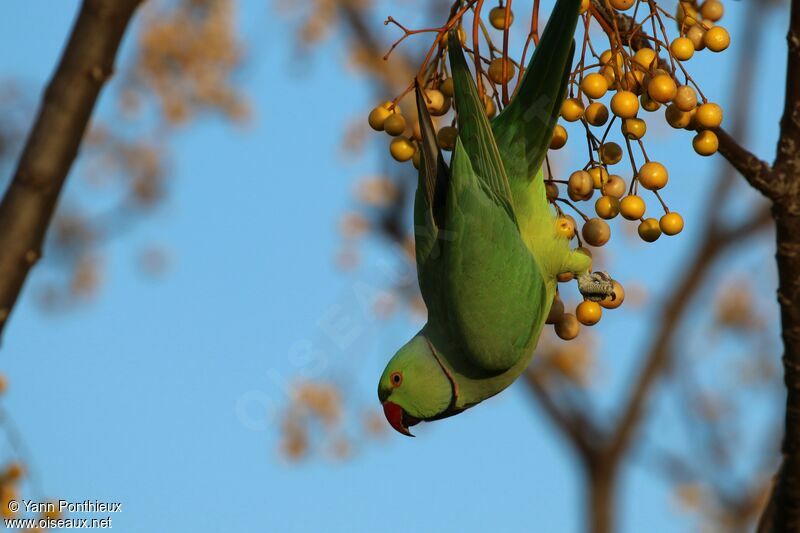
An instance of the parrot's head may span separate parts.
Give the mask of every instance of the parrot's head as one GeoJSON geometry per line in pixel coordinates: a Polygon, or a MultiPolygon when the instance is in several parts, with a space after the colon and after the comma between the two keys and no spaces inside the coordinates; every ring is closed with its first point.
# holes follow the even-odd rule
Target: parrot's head
{"type": "Polygon", "coordinates": [[[453,386],[451,380],[434,353],[432,345],[424,335],[420,333],[403,346],[388,363],[380,379],[378,390],[379,399],[383,405],[385,415],[392,428],[405,435],[413,436],[407,428],[422,421],[441,417],[449,409],[453,395],[453,386]]]}

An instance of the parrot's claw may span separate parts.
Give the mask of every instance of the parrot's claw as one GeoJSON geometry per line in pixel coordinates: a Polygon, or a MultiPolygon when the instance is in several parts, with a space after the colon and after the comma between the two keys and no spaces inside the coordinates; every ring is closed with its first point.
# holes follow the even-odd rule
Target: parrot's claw
{"type": "Polygon", "coordinates": [[[610,296],[612,300],[617,299],[613,289],[613,282],[610,276],[605,272],[586,272],[579,275],[577,279],[580,293],[588,300],[596,302],[604,300],[610,296]]]}

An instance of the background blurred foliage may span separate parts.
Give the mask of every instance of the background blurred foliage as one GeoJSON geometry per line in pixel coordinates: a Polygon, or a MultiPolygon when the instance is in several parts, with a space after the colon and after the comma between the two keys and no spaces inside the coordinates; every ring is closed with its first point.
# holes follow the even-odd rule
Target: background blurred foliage
{"type": "MultiPolygon", "coordinates": [[[[635,432],[636,444],[625,452],[622,462],[642,464],[654,475],[670,479],[677,508],[697,515],[698,527],[722,531],[747,530],[760,512],[777,459],[781,412],[771,410],[761,432],[744,426],[765,405],[780,405],[779,346],[773,297],[775,281],[769,257],[753,258],[746,242],[734,243],[703,266],[708,274],[696,284],[682,284],[688,272],[675,272],[675,279],[663,280],[670,289],[688,287],[686,294],[654,288],[647,272],[626,281],[625,320],[646,316],[654,336],[666,305],[678,305],[667,343],[633,348],[638,361],[649,361],[654,351],[667,350],[657,367],[658,378],[648,385],[675,410],[666,416],[661,408],[645,408],[647,431],[635,432]],[[684,447],[665,448],[657,437],[659,432],[682,432],[684,447]],[[747,271],[760,268],[771,273],[754,281],[747,271]]],[[[123,238],[126,229],[156,212],[169,196],[173,139],[209,116],[236,126],[246,126],[252,114],[238,76],[248,63],[247,43],[236,26],[237,0],[151,0],[145,3],[131,32],[132,50],[118,60],[118,70],[105,96],[114,102],[95,117],[49,235],[40,277],[30,292],[47,311],[68,309],[91,298],[104,284],[103,264],[108,241],[123,238]]],[[[435,27],[446,19],[450,4],[436,0],[373,4],[366,0],[310,0],[303,2],[277,1],[273,11],[296,28],[297,55],[304,62],[335,33],[345,35],[349,43],[345,73],[370,81],[376,101],[364,102],[365,113],[338,127],[345,157],[361,157],[374,148],[381,154],[376,170],[356,183],[351,211],[342,214],[339,226],[342,238],[341,252],[333,259],[348,276],[371,265],[359,260],[374,246],[390,248],[399,268],[413,269],[413,243],[409,230],[410,201],[416,178],[412,168],[398,168],[389,159],[385,147],[366,135],[366,113],[375,103],[404,89],[427,44],[424,40],[404,42],[388,62],[382,59],[396,35],[382,24],[387,14],[404,15],[418,27],[435,27]]],[[[543,338],[524,385],[554,423],[553,438],[563,438],[579,449],[576,424],[601,441],[607,437],[617,412],[635,395],[635,371],[610,363],[623,339],[599,327],[569,345],[549,334],[543,338]]],[[[384,422],[374,406],[355,401],[335,378],[312,380],[298,379],[280,419],[279,455],[290,461],[311,460],[318,456],[358,462],[358,448],[385,439],[384,422]]],[[[19,80],[4,80],[0,93],[0,170],[9,176],[36,104],[19,80]]],[[[383,287],[371,301],[375,316],[386,318],[405,313],[413,323],[425,314],[413,276],[400,276],[400,282],[383,287]]],[[[8,443],[6,465],[0,477],[0,503],[16,497],[19,481],[28,475],[24,450],[10,420],[0,411],[8,443]]],[[[727,198],[744,204],[740,211],[762,209],[761,202],[737,183],[721,159],[718,176],[693,176],[714,181],[727,198]]],[[[162,275],[170,269],[169,243],[156,242],[133,254],[144,275],[162,275]]],[[[641,253],[642,244],[632,238],[596,254],[596,263],[626,262],[626,255],[641,253]]],[[[687,225],[688,241],[702,243],[703,224],[687,225]]],[[[707,196],[702,211],[713,212],[720,194],[707,196]]],[[[753,43],[764,30],[762,18],[751,24],[753,43]]],[[[568,154],[554,159],[553,166],[567,166],[568,154]]],[[[772,2],[763,8],[786,9],[783,2],[772,2]]],[[[772,238],[758,227],[760,243],[772,238]]],[[[743,132],[750,117],[743,116],[738,129],[743,132]]],[[[734,38],[747,36],[731,27],[734,38]]],[[[725,68],[738,68],[732,59],[725,68]]]]}

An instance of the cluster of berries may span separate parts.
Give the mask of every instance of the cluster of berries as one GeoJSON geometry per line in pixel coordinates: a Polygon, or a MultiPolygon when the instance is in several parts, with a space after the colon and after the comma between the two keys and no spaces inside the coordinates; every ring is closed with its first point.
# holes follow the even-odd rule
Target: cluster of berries
{"type": "MultiPolygon", "coordinates": [[[[650,120],[664,118],[671,127],[695,132],[692,143],[695,153],[707,157],[717,152],[719,145],[717,131],[723,120],[723,108],[707,99],[685,66],[699,51],[722,52],[730,46],[730,35],[719,23],[725,11],[721,0],[679,0],[676,12],[672,15],[653,0],[582,0],[583,40],[576,65],[569,77],[568,96],[561,107],[561,122],[555,126],[550,150],[560,150],[570,142],[565,123],[574,123],[584,130],[588,157],[585,164],[562,178],[554,175],[547,159],[546,192],[557,213],[555,231],[569,240],[576,239],[578,250],[591,254],[584,244],[599,248],[611,239],[609,220],[619,217],[636,223],[638,234],[645,243],[680,233],[684,227],[683,216],[669,209],[659,192],[668,185],[669,173],[664,163],[649,159],[644,142],[650,120]],[[589,30],[593,23],[599,24],[608,46],[596,47],[589,30]],[[647,196],[654,197],[662,213],[649,214],[647,196]],[[582,212],[579,202],[593,202],[593,217],[582,212]],[[628,176],[614,168],[627,159],[632,170],[628,176]],[[665,20],[672,20],[677,31],[670,39],[665,20]]],[[[405,34],[393,47],[410,35],[432,30],[438,33],[417,78],[425,81],[426,105],[438,129],[438,141],[443,150],[452,151],[457,135],[455,111],[452,107],[453,83],[447,71],[445,34],[456,28],[467,53],[475,60],[475,77],[488,117],[492,118],[507,104],[521,73],[530,44],[538,39],[538,28],[533,23],[521,58],[515,61],[507,52],[508,32],[515,19],[509,0],[489,10],[488,25],[502,33],[503,46],[496,46],[480,12],[482,1],[470,0],[459,7],[445,26],[431,30],[409,30],[390,18],[405,34]],[[471,33],[481,41],[468,43],[463,17],[470,13],[482,31],[471,33]],[[482,46],[489,56],[479,54],[482,46]]],[[[369,113],[369,125],[392,136],[388,151],[395,160],[419,165],[420,128],[415,118],[404,116],[398,103],[411,92],[412,85],[396,99],[379,104],[369,113]]],[[[597,302],[587,300],[578,305],[574,314],[564,312],[564,305],[557,297],[548,320],[562,339],[573,339],[578,333],[580,324],[593,325],[599,321],[603,310],[619,307],[625,295],[621,285],[615,281],[616,300],[597,302]]],[[[538,21],[538,13],[533,12],[531,20],[538,21]]]]}
{"type": "MultiPolygon", "coordinates": [[[[645,242],[653,242],[663,235],[676,235],[682,231],[684,223],[680,214],[669,210],[658,192],[668,184],[669,174],[665,164],[648,159],[643,139],[648,129],[647,116],[663,117],[670,126],[697,132],[692,142],[695,151],[702,156],[710,156],[718,151],[719,141],[715,130],[722,125],[723,111],[719,105],[707,100],[683,66],[699,51],[721,52],[730,45],[729,33],[721,26],[715,25],[725,12],[720,0],[707,0],[698,8],[691,2],[679,2],[675,19],[679,34],[669,42],[632,30],[622,39],[619,30],[610,29],[608,33],[610,48],[599,54],[594,54],[592,44],[586,35],[583,54],[570,79],[569,97],[562,104],[561,115],[564,122],[580,122],[586,133],[588,161],[583,168],[571,173],[566,180],[550,179],[548,190],[550,201],[572,207],[585,221],[581,233],[585,241],[592,246],[602,246],[610,239],[610,229],[604,221],[619,216],[638,223],[638,234],[645,242]],[[651,192],[663,208],[663,215],[646,217],[647,201],[639,192],[639,187],[651,192]],[[594,201],[595,218],[586,217],[572,202],[592,201],[596,190],[600,195],[594,201]],[[626,158],[626,152],[633,172],[628,182],[611,169],[626,158]],[[619,124],[620,143],[613,140],[613,126],[619,124]],[[570,202],[560,196],[559,185],[564,185],[570,202]],[[637,152],[641,153],[641,165],[636,162],[637,152]],[[665,106],[663,115],[654,113],[665,106]]],[[[621,12],[637,7],[630,19],[640,29],[649,23],[667,36],[663,19],[669,16],[654,2],[638,2],[634,0],[609,0],[609,6],[621,12]],[[646,6],[644,15],[638,15],[640,6],[646,6]]],[[[568,142],[567,129],[560,123],[555,129],[551,145],[552,150],[562,149],[568,142]]],[[[564,235],[571,238],[577,227],[574,219],[559,209],[562,219],[557,226],[564,235]]],[[[584,7],[591,8],[587,0],[584,7]]]]}

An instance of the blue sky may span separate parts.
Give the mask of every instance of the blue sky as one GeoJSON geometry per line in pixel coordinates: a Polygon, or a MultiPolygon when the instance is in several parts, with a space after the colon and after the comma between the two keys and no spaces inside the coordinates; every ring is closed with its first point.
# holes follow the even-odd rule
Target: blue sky
{"type": "MultiPolygon", "coordinates": [[[[353,274],[343,275],[332,262],[341,242],[336,222],[352,205],[355,180],[380,168],[374,156],[344,162],[339,151],[342,124],[371,107],[374,98],[365,79],[344,72],[346,53],[339,35],[299,67],[293,64],[292,27],[272,17],[267,0],[242,1],[241,26],[250,40],[252,61],[243,78],[257,116],[249,129],[240,131],[210,120],[178,137],[175,147],[173,184],[165,207],[126,237],[109,244],[107,283],[92,304],[56,317],[40,313],[26,292],[5,335],[0,370],[8,376],[10,389],[3,401],[25,442],[44,497],[78,500],[95,499],[123,502],[124,511],[113,521],[118,531],[386,531],[578,531],[582,514],[579,473],[568,448],[553,432],[520,385],[464,415],[420,429],[417,440],[389,434],[382,442],[366,444],[352,460],[339,463],[318,459],[299,465],[286,464],[277,453],[276,418],[262,415],[253,405],[282,406],[286,387],[299,372],[310,371],[291,355],[306,345],[325,350],[323,376],[336,375],[351,384],[348,401],[365,403],[374,401],[375,381],[388,355],[420,325],[402,316],[383,323],[360,315],[357,293],[384,283],[379,267],[390,259],[380,246],[369,246],[365,263],[353,274]],[[156,282],[142,277],[134,265],[132,249],[155,240],[171,247],[174,262],[168,275],[156,282]],[[326,320],[343,309],[353,309],[366,334],[345,354],[326,345],[326,320]]],[[[689,134],[658,135],[651,139],[651,156],[670,160],[672,177],[666,200],[686,215],[686,237],[662,240],[650,247],[620,244],[607,265],[620,280],[641,279],[656,293],[665,291],[692,242],[691,225],[705,194],[713,162],[687,154],[689,134]]],[[[14,51],[0,56],[0,73],[39,88],[48,78],[76,11],[77,1],[28,0],[5,3],[0,21],[0,36],[14,51]]],[[[622,531],[685,531],[692,522],[671,505],[669,486],[636,465],[624,472],[621,519],[622,531]]],[[[609,314],[603,321],[605,377],[597,387],[600,409],[607,408],[637,360],[637,349],[656,310],[638,316],[609,314]]],[[[777,118],[784,27],[777,16],[764,47],[772,51],[757,84],[772,97],[759,100],[751,146],[766,159],[772,156],[777,118]]],[[[724,96],[732,61],[699,59],[691,66],[709,95],[724,96]]],[[[756,246],[732,266],[749,269],[767,263],[769,243],[756,246]]],[[[729,1],[727,22],[735,40],[728,57],[735,57],[742,3],[729,1]]],[[[668,445],[679,436],[655,434],[668,445]]],[[[763,277],[770,288],[775,273],[763,277]]]]}

